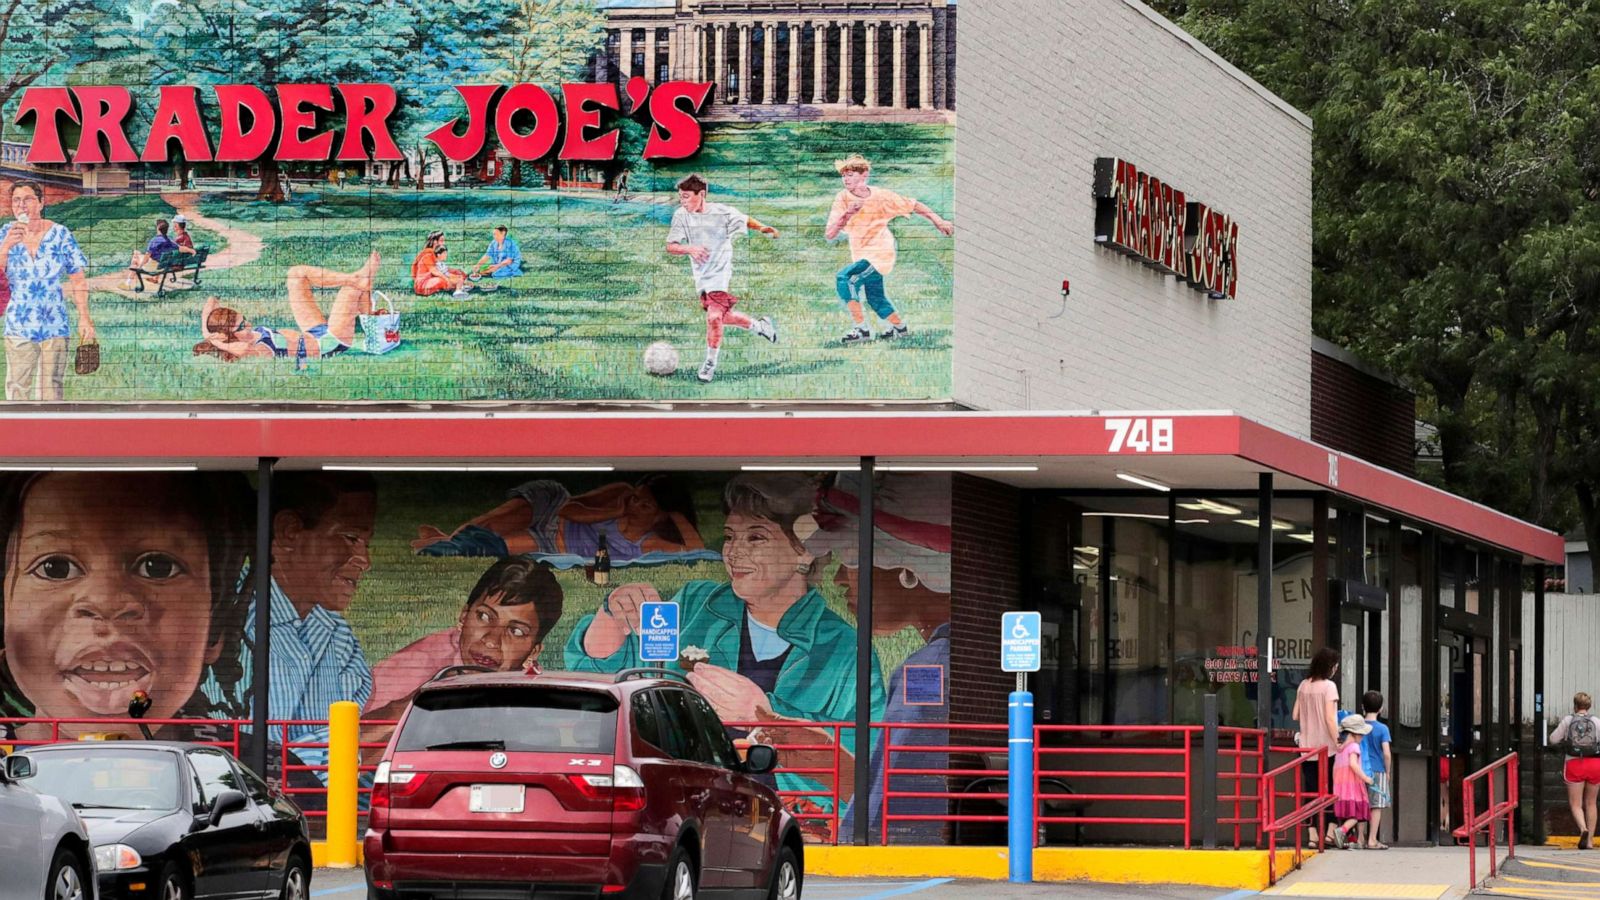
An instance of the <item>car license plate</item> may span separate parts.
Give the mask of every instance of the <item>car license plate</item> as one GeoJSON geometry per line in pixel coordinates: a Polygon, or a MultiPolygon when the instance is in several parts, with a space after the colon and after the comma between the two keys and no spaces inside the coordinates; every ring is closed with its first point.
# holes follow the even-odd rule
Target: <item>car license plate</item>
{"type": "Polygon", "coordinates": [[[470,808],[471,812],[518,813],[524,811],[524,786],[519,784],[478,784],[471,787],[470,808]]]}

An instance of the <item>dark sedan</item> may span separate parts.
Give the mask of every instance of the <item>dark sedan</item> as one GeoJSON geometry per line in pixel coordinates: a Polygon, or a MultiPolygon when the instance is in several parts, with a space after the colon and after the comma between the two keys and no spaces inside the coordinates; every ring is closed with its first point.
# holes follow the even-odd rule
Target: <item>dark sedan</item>
{"type": "Polygon", "coordinates": [[[311,871],[310,840],[304,816],[294,804],[276,793],[225,751],[196,744],[161,742],[61,743],[26,749],[36,771],[30,786],[72,804],[85,824],[93,847],[102,900],[257,900],[268,897],[308,900],[311,871]]]}

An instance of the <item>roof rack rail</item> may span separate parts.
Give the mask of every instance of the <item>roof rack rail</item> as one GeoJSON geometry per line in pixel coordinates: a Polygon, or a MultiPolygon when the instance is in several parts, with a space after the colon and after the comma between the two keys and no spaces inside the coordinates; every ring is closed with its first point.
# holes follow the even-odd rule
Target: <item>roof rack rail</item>
{"type": "Polygon", "coordinates": [[[679,671],[658,667],[636,667],[622,670],[615,675],[612,683],[619,683],[633,678],[648,677],[673,677],[688,683],[686,675],[679,671]]]}
{"type": "Polygon", "coordinates": [[[445,667],[436,672],[428,681],[432,682],[459,674],[495,672],[496,669],[486,666],[471,664],[458,664],[445,667]]]}

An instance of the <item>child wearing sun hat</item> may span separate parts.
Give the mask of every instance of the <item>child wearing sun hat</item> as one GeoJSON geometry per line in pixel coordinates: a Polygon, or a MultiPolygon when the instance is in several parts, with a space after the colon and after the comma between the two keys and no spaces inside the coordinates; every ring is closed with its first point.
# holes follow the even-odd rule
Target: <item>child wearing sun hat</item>
{"type": "Polygon", "coordinates": [[[1359,714],[1348,714],[1340,720],[1340,744],[1333,766],[1334,818],[1339,824],[1334,826],[1330,835],[1335,846],[1344,849],[1360,823],[1369,817],[1368,787],[1372,784],[1372,778],[1365,771],[1361,757],[1362,738],[1373,729],[1371,723],[1359,714]]]}

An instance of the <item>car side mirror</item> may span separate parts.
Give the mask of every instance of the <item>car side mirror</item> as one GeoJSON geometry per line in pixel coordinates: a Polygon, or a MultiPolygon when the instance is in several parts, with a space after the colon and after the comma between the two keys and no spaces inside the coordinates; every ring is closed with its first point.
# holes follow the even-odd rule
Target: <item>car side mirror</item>
{"type": "Polygon", "coordinates": [[[31,758],[24,756],[12,755],[4,759],[3,773],[5,780],[15,781],[32,777],[34,773],[31,758]]]}
{"type": "Polygon", "coordinates": [[[209,815],[210,825],[215,826],[228,813],[246,809],[247,800],[244,794],[238,791],[226,790],[219,793],[210,810],[209,815]]]}
{"type": "Polygon", "coordinates": [[[747,748],[744,766],[744,773],[752,775],[762,775],[770,773],[776,768],[778,759],[777,752],[774,747],[764,744],[752,744],[747,748]]]}

